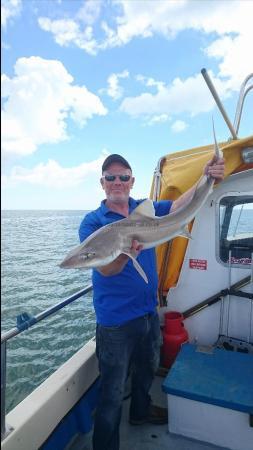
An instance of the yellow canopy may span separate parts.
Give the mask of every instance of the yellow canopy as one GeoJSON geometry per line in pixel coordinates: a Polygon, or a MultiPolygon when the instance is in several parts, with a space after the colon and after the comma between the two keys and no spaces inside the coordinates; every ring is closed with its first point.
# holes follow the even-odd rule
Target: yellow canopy
{"type": "MultiPolygon", "coordinates": [[[[205,164],[213,157],[214,151],[214,145],[212,144],[207,146],[195,148],[166,155],[162,161],[161,182],[161,188],[158,200],[168,199],[175,200],[192,186],[202,175],[205,164]]],[[[180,272],[188,242],[185,238],[177,237],[167,243],[163,244],[157,248],[157,259],[159,279],[159,293],[161,298],[167,294],[169,288],[176,285],[180,272]]],[[[244,148],[253,147],[253,136],[224,143],[218,145],[222,149],[225,161],[225,178],[233,173],[242,171],[253,167],[253,164],[245,164],[242,159],[241,152],[244,148]]],[[[154,182],[153,178],[150,197],[153,198],[154,182]]]]}

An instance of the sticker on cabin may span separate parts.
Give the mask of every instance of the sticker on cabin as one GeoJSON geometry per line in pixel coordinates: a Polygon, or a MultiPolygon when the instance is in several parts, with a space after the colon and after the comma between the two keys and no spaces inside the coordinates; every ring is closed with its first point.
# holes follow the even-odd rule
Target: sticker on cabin
{"type": "Polygon", "coordinates": [[[190,259],[189,262],[189,266],[191,269],[206,270],[207,270],[207,260],[197,259],[190,259]]]}
{"type": "Polygon", "coordinates": [[[251,258],[248,257],[242,258],[231,257],[231,262],[232,264],[247,265],[251,265],[252,261],[251,258]]]}

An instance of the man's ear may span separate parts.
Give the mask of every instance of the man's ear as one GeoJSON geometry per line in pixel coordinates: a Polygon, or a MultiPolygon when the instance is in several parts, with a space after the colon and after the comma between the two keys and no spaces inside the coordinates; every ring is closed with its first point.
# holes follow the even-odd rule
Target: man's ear
{"type": "Polygon", "coordinates": [[[132,189],[135,181],[135,177],[132,177],[132,181],[131,188],[132,189]]]}
{"type": "Polygon", "coordinates": [[[102,178],[100,178],[100,183],[103,189],[104,189],[104,179],[102,178]]]}

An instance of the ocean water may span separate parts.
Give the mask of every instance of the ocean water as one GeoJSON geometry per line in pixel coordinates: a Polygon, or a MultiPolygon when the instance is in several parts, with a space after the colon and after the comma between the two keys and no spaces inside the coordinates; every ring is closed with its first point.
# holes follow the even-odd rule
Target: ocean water
{"type": "MultiPolygon", "coordinates": [[[[68,270],[60,269],[58,265],[70,249],[79,244],[78,229],[81,221],[87,211],[2,211],[2,257],[1,269],[2,273],[2,333],[16,326],[16,316],[24,312],[35,315],[73,294],[91,283],[91,270],[68,270]]],[[[7,382],[6,403],[7,411],[13,408],[90,339],[95,335],[95,315],[92,303],[92,291],[58,312],[8,342],[7,347],[7,382]]],[[[231,234],[253,232],[253,209],[243,211],[238,222],[239,213],[236,212],[233,222],[235,226],[231,226],[231,234]]]]}
{"type": "MultiPolygon", "coordinates": [[[[1,239],[2,247],[2,320],[2,333],[16,326],[16,316],[24,312],[35,315],[73,294],[91,283],[91,270],[70,270],[60,269],[58,265],[70,249],[79,244],[78,231],[79,225],[86,212],[82,211],[2,211],[2,235],[1,239]]],[[[11,409],[32,391],[95,334],[95,316],[92,303],[92,291],[55,314],[7,342],[7,381],[6,404],[7,412],[11,409]]]]}

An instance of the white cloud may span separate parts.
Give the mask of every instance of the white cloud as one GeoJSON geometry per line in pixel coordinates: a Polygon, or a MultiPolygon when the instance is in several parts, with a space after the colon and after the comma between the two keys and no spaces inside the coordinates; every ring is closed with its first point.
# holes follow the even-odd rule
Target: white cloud
{"type": "Polygon", "coordinates": [[[32,136],[29,136],[25,131],[20,120],[10,114],[6,114],[3,110],[1,119],[2,127],[2,149],[3,153],[25,155],[32,154],[36,149],[36,145],[32,136]]]}
{"type": "Polygon", "coordinates": [[[102,0],[86,0],[80,10],[78,11],[77,16],[78,19],[86,24],[92,25],[96,22],[100,15],[101,11],[102,4],[102,0]]]}
{"type": "Polygon", "coordinates": [[[147,1],[114,0],[110,2],[97,2],[91,1],[85,2],[83,7],[79,10],[74,18],[59,18],[54,20],[44,17],[39,19],[39,25],[46,31],[51,32],[59,45],[75,45],[93,55],[102,50],[125,45],[135,38],[147,38],[157,35],[163,36],[167,39],[173,39],[179,33],[185,30],[193,30],[215,36],[216,43],[203,50],[211,57],[220,57],[220,76],[234,77],[233,86],[237,78],[242,79],[252,70],[250,66],[251,60],[250,55],[252,51],[250,47],[253,40],[253,29],[252,25],[253,7],[253,1],[239,0],[232,1],[224,0],[215,0],[195,1],[191,0],[147,1]],[[110,25],[106,20],[110,15],[110,25]],[[225,38],[225,49],[223,44],[225,38]],[[102,15],[103,11],[107,13],[102,15]]]}
{"type": "Polygon", "coordinates": [[[62,46],[74,45],[90,54],[95,55],[97,52],[97,43],[93,36],[93,25],[98,19],[101,12],[102,0],[86,0],[75,16],[70,18],[60,18],[55,20],[45,17],[40,17],[38,20],[39,26],[45,31],[52,33],[57,43],[62,46]]]}
{"type": "Polygon", "coordinates": [[[119,79],[129,78],[129,71],[125,70],[119,73],[114,73],[109,76],[107,80],[108,85],[108,89],[103,89],[99,92],[103,93],[106,92],[108,96],[112,97],[115,100],[121,98],[123,95],[123,89],[119,84],[119,79]]]}
{"type": "Polygon", "coordinates": [[[179,133],[185,130],[187,127],[188,126],[184,121],[180,120],[176,120],[172,125],[171,128],[173,132],[178,133],[179,133]]]}
{"type": "Polygon", "coordinates": [[[34,153],[40,144],[55,143],[68,139],[67,128],[67,119],[71,118],[81,127],[85,125],[87,120],[96,115],[104,115],[108,112],[98,97],[92,93],[84,86],[73,85],[73,78],[67,71],[61,62],[54,60],[46,60],[39,57],[32,57],[28,58],[20,58],[15,65],[15,75],[12,79],[3,74],[2,79],[2,95],[4,99],[2,114],[2,152],[23,155],[34,153]]]}
{"type": "Polygon", "coordinates": [[[6,27],[9,21],[19,15],[21,11],[22,5],[22,4],[21,0],[2,0],[1,5],[1,23],[4,29],[6,27]]]}
{"type": "MultiPolygon", "coordinates": [[[[150,115],[167,115],[169,116],[183,113],[187,113],[192,116],[196,115],[202,112],[209,112],[213,107],[214,102],[210,93],[205,84],[201,74],[198,74],[193,77],[190,77],[185,80],[178,78],[174,79],[170,86],[159,85],[159,88],[155,94],[147,92],[135,97],[129,97],[124,99],[120,106],[120,110],[134,117],[143,116],[145,117],[148,111],[150,115]]],[[[221,98],[227,94],[228,86],[226,82],[222,82],[211,73],[211,77],[221,98]]]]}
{"type": "MultiPolygon", "coordinates": [[[[252,25],[253,9],[253,1],[238,0],[234,1],[218,0],[194,1],[190,0],[172,1],[152,1],[144,2],[124,0],[114,0],[114,2],[87,4],[87,9],[79,10],[75,18],[52,20],[45,18],[39,18],[39,25],[45,30],[53,33],[56,41],[61,45],[75,45],[94,55],[99,51],[125,45],[135,38],[147,38],[157,35],[162,36],[167,39],[173,39],[181,32],[185,30],[194,30],[210,36],[212,42],[201,50],[209,57],[217,59],[219,69],[216,76],[212,75],[212,79],[217,90],[223,100],[231,90],[238,90],[243,79],[252,71],[251,44],[253,40],[253,29],[252,25]],[[109,10],[111,19],[109,24],[106,18],[109,10]],[[85,22],[85,26],[81,25],[81,16],[85,22]],[[106,10],[107,14],[101,15],[106,10]]],[[[166,86],[164,82],[138,75],[135,79],[149,88],[139,96],[126,98],[119,109],[134,117],[142,116],[146,124],[151,125],[159,121],[158,117],[170,116],[174,114],[186,113],[192,115],[210,111],[214,103],[201,75],[192,76],[187,79],[175,79],[171,84],[166,86]]],[[[107,93],[114,99],[119,99],[123,94],[117,74],[112,74],[108,81],[107,93]]]]}
{"type": "Polygon", "coordinates": [[[252,33],[253,27],[247,29],[247,25],[245,22],[245,27],[242,33],[236,36],[228,36],[222,37],[214,41],[206,50],[209,57],[214,57],[220,60],[219,67],[219,77],[227,77],[229,80],[228,84],[231,89],[238,89],[245,77],[253,72],[253,58],[250,56],[252,52],[253,32],[252,33]]]}
{"type": "Polygon", "coordinates": [[[239,0],[233,1],[221,0],[217,0],[194,1],[190,0],[172,1],[157,1],[141,2],[125,0],[118,0],[117,4],[121,6],[122,14],[117,19],[118,26],[114,31],[114,44],[120,45],[128,42],[135,37],[148,37],[158,33],[168,38],[173,38],[180,32],[186,29],[193,29],[202,31],[206,33],[211,33],[215,32],[221,35],[232,32],[241,33],[247,28],[251,28],[251,20],[253,9],[252,1],[239,0]]]}
{"type": "Polygon", "coordinates": [[[159,123],[164,123],[170,120],[170,117],[166,114],[161,114],[159,115],[155,115],[150,118],[147,118],[147,123],[146,121],[145,125],[152,126],[159,123]]]}
{"type": "Polygon", "coordinates": [[[154,87],[156,88],[158,92],[163,90],[164,86],[165,88],[165,83],[161,81],[154,80],[153,78],[143,76],[143,75],[140,74],[136,76],[136,80],[140,82],[146,86],[149,87],[154,87]]]}
{"type": "Polygon", "coordinates": [[[103,150],[101,156],[97,159],[88,163],[84,163],[78,166],[69,168],[63,167],[57,162],[53,160],[49,160],[47,163],[41,163],[31,169],[29,169],[19,166],[13,167],[9,175],[2,175],[2,186],[6,188],[26,183],[33,185],[56,188],[61,189],[74,187],[84,182],[85,178],[91,174],[95,174],[99,175],[101,172],[101,167],[104,160],[109,154],[108,150],[103,150]]]}
{"type": "Polygon", "coordinates": [[[91,26],[87,26],[83,29],[80,22],[79,24],[76,20],[70,19],[64,19],[52,20],[48,18],[44,17],[40,17],[38,20],[39,25],[44,31],[51,32],[54,37],[56,42],[61,46],[65,46],[74,45],[90,54],[95,55],[97,52],[97,45],[95,39],[93,39],[93,30],[91,26]]]}

